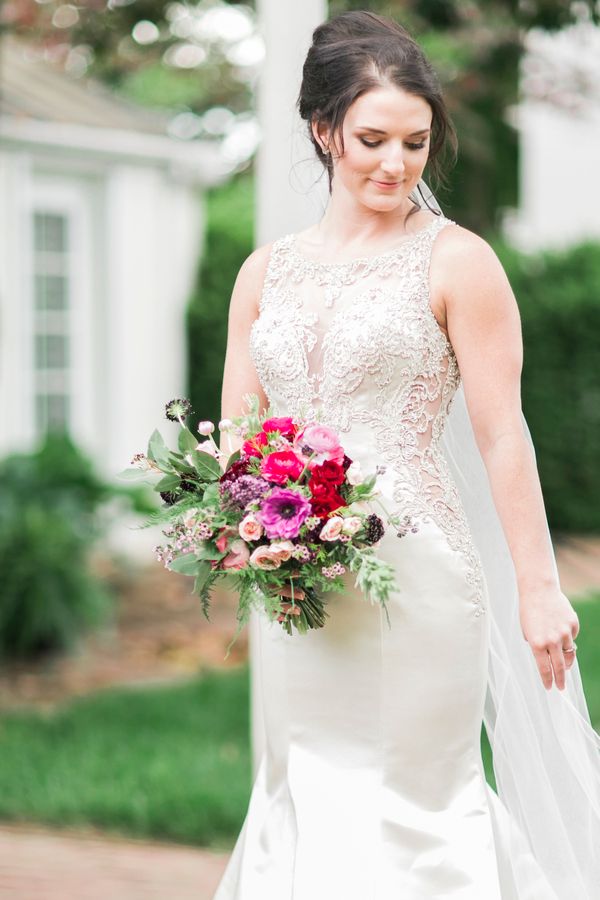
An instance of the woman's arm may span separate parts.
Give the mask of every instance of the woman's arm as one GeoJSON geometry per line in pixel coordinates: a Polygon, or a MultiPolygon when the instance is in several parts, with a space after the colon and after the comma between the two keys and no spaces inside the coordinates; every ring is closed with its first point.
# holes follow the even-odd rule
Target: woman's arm
{"type": "MultiPolygon", "coordinates": [[[[259,399],[261,409],[268,407],[268,401],[251,358],[249,346],[250,329],[259,312],[259,304],[272,244],[268,244],[257,249],[246,259],[239,271],[233,290],[229,310],[227,343],[223,377],[221,411],[222,418],[232,418],[244,412],[243,396],[247,393],[256,393],[259,399]]],[[[243,440],[233,435],[223,437],[224,448],[227,455],[240,447],[243,440]],[[231,451],[228,438],[231,437],[231,451]]],[[[282,596],[291,597],[291,587],[285,586],[280,592],[282,596]]],[[[294,592],[295,599],[302,599],[305,593],[297,588],[294,592]]]]}
{"type": "MultiPolygon", "coordinates": [[[[257,316],[271,245],[267,244],[257,249],[244,261],[239,271],[234,285],[229,308],[227,343],[223,377],[221,403],[221,418],[232,418],[245,412],[243,396],[248,393],[257,393],[262,408],[269,406],[250,355],[249,343],[250,329],[257,316]]],[[[222,449],[229,453],[229,437],[233,452],[241,446],[242,440],[234,435],[221,438],[225,445],[222,449]]]]}
{"type": "Polygon", "coordinates": [[[467,405],[477,443],[485,463],[495,504],[515,566],[520,602],[520,619],[523,633],[533,652],[545,687],[550,688],[554,677],[558,689],[564,688],[565,671],[573,662],[573,654],[564,655],[562,649],[570,646],[579,629],[578,617],[557,581],[547,535],[544,503],[536,464],[522,427],[520,382],[523,356],[520,316],[515,298],[503,267],[489,244],[473,233],[459,226],[451,226],[441,233],[435,243],[431,266],[432,288],[443,300],[448,333],[459,365],[467,405]]]}

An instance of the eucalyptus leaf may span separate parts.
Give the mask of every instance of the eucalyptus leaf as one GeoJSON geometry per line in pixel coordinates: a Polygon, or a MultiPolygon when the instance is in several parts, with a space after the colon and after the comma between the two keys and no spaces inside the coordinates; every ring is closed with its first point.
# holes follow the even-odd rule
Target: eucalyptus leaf
{"type": "Polygon", "coordinates": [[[189,429],[184,427],[180,431],[178,437],[178,446],[181,453],[185,454],[193,450],[195,450],[198,444],[198,439],[193,435],[189,429]]]}
{"type": "Polygon", "coordinates": [[[208,560],[202,560],[198,562],[195,575],[196,574],[194,585],[194,593],[200,593],[211,576],[212,569],[208,560]]]}
{"type": "Polygon", "coordinates": [[[233,463],[240,459],[241,455],[241,449],[238,449],[228,458],[225,471],[229,469],[233,463]]]}
{"type": "Polygon", "coordinates": [[[210,560],[219,559],[223,558],[226,554],[219,551],[207,544],[196,551],[196,558],[200,560],[210,560]]]}
{"type": "Polygon", "coordinates": [[[158,430],[154,430],[150,438],[148,446],[147,456],[163,468],[171,469],[171,465],[169,459],[169,450],[162,436],[158,430]]]}
{"type": "Polygon", "coordinates": [[[180,574],[189,575],[197,575],[199,568],[203,563],[197,560],[193,553],[187,553],[187,554],[174,558],[169,564],[169,569],[180,574]]]}
{"type": "Polygon", "coordinates": [[[171,468],[177,472],[184,474],[193,475],[197,473],[195,467],[186,461],[178,454],[177,455],[171,452],[170,457],[171,468]]]}
{"type": "Polygon", "coordinates": [[[138,468],[130,468],[122,471],[118,473],[116,477],[123,480],[132,481],[137,481],[147,479],[150,471],[144,471],[138,468]]]}
{"type": "Polygon", "coordinates": [[[190,454],[196,471],[204,480],[212,482],[217,480],[221,476],[222,472],[219,462],[209,454],[202,451],[193,450],[190,454]]]}
{"type": "Polygon", "coordinates": [[[154,490],[161,492],[167,491],[171,491],[180,486],[180,478],[176,475],[170,474],[165,476],[158,482],[154,486],[154,490]]]}

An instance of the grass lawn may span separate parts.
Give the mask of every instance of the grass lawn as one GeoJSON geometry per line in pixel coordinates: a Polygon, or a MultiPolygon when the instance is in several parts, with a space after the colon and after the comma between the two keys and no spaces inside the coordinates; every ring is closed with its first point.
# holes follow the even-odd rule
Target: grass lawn
{"type": "MultiPolygon", "coordinates": [[[[90,825],[131,835],[153,837],[225,849],[231,848],[243,821],[249,799],[251,772],[248,741],[249,684],[247,667],[234,670],[206,673],[185,684],[104,691],[78,700],[52,713],[12,712],[3,716],[0,726],[0,819],[67,825],[90,825]]],[[[600,721],[600,594],[596,599],[575,604],[581,625],[578,656],[591,717],[598,730],[600,721]]],[[[484,738],[483,747],[487,776],[493,782],[489,749],[484,738]]]]}
{"type": "Polygon", "coordinates": [[[0,819],[78,826],[86,824],[131,835],[158,838],[215,847],[228,847],[240,826],[249,798],[251,771],[248,741],[249,678],[247,668],[205,674],[188,683],[167,686],[106,690],[78,700],[52,713],[14,712],[3,716],[0,727],[0,819]]]}

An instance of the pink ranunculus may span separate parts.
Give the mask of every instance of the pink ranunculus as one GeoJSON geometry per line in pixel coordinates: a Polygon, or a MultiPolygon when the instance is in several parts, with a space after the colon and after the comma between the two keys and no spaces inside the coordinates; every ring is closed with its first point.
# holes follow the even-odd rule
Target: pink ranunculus
{"type": "Polygon", "coordinates": [[[338,539],[342,531],[344,520],[341,516],[331,516],[326,522],[319,534],[320,540],[329,541],[334,541],[338,539]]]}
{"type": "Polygon", "coordinates": [[[297,429],[291,417],[273,417],[264,421],[262,425],[262,430],[265,432],[279,431],[282,435],[291,437],[295,434],[297,429]]]}
{"type": "Polygon", "coordinates": [[[245,541],[254,541],[259,539],[262,535],[264,530],[263,527],[253,513],[249,513],[245,517],[239,524],[238,528],[241,538],[245,541]]]}
{"type": "Polygon", "coordinates": [[[262,476],[269,481],[279,484],[284,484],[290,479],[293,481],[297,479],[301,473],[304,467],[303,461],[293,452],[288,450],[276,451],[263,458],[260,469],[262,476]]]}
{"type": "Polygon", "coordinates": [[[306,426],[301,435],[298,436],[295,443],[303,447],[307,446],[316,454],[313,458],[314,463],[319,464],[327,460],[331,460],[340,464],[344,461],[344,451],[340,444],[339,437],[333,429],[325,425],[314,423],[306,426]]]}
{"type": "Polygon", "coordinates": [[[291,556],[294,549],[294,544],[288,540],[284,540],[280,541],[273,541],[270,545],[270,550],[275,557],[279,558],[281,562],[287,561],[291,556]]]}
{"type": "Polygon", "coordinates": [[[343,519],[343,523],[342,530],[344,534],[350,535],[354,535],[362,526],[362,520],[360,516],[349,516],[343,519]]]}
{"type": "Polygon", "coordinates": [[[237,530],[230,526],[226,526],[221,529],[219,536],[215,542],[217,549],[221,552],[225,552],[228,546],[229,539],[235,535],[237,535],[237,530]]]}
{"type": "Polygon", "coordinates": [[[251,566],[265,570],[272,570],[280,567],[281,561],[278,557],[271,552],[270,546],[266,545],[260,545],[251,553],[249,560],[251,566]]]}
{"type": "Polygon", "coordinates": [[[222,561],[222,565],[223,569],[242,569],[247,566],[250,556],[250,552],[246,544],[243,540],[239,539],[233,541],[230,545],[228,555],[222,561]]]}

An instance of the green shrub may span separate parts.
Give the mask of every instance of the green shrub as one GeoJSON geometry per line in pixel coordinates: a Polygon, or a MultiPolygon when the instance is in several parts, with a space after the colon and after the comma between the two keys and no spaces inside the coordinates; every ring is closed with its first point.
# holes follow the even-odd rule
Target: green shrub
{"type": "Polygon", "coordinates": [[[70,648],[84,628],[101,622],[110,609],[109,597],[98,580],[91,574],[88,565],[89,552],[102,530],[98,512],[101,506],[115,495],[132,496],[130,491],[112,487],[102,482],[94,473],[91,465],[66,436],[51,433],[39,449],[29,454],[14,454],[0,462],[0,659],[31,657],[42,653],[70,648]]]}
{"type": "Polygon", "coordinates": [[[246,174],[209,193],[207,205],[207,231],[202,263],[199,271],[196,288],[189,304],[187,318],[189,393],[196,416],[217,422],[220,416],[222,379],[226,345],[228,308],[235,279],[244,259],[253,251],[253,179],[246,174]]]}
{"type": "Polygon", "coordinates": [[[586,532],[600,531],[600,480],[598,476],[598,460],[600,456],[600,367],[598,363],[598,349],[600,345],[600,244],[587,242],[563,251],[543,251],[533,254],[521,254],[506,245],[494,244],[495,249],[504,265],[518,302],[522,321],[524,348],[522,391],[523,410],[532,434],[549,521],[554,530],[586,532]]]}

